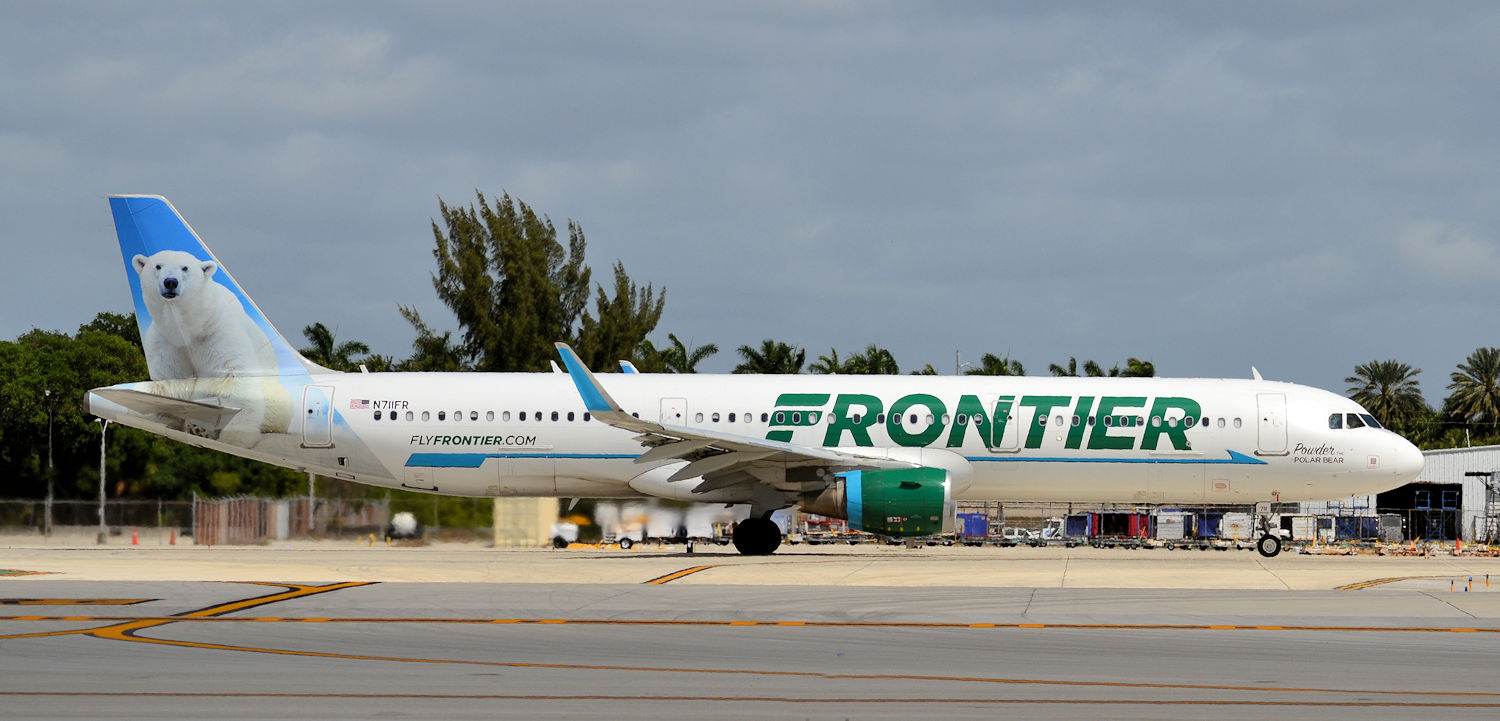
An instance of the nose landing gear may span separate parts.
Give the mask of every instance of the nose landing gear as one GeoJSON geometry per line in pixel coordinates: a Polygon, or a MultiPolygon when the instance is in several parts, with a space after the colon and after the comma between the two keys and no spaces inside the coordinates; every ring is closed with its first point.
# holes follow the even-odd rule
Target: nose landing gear
{"type": "Polygon", "coordinates": [[[1281,537],[1270,529],[1269,514],[1258,514],[1258,520],[1261,532],[1256,544],[1256,550],[1262,557],[1271,558],[1277,556],[1281,552],[1282,544],[1281,537]]]}

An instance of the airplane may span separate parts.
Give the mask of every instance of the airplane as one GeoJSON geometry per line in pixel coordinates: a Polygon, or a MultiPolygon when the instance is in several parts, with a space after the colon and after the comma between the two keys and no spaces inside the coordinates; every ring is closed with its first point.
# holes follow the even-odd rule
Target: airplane
{"type": "Polygon", "coordinates": [[[1263,556],[1276,556],[1282,548],[1265,515],[1271,502],[1326,500],[1374,493],[1413,481],[1424,465],[1421,452],[1350,399],[1324,390],[1261,378],[1217,379],[965,376],[712,375],[626,372],[599,378],[563,343],[556,344],[562,367],[535,373],[345,373],[323,368],[301,356],[275,328],[171,204],[159,195],[115,195],[109,199],[146,354],[150,380],[93,389],[86,399],[93,415],[187,443],[302,471],[382,487],[475,497],[654,498],[749,506],[749,516],[733,528],[733,543],[742,555],[770,555],[782,540],[771,513],[787,506],[848,521],[850,528],[894,538],[951,532],[958,501],[1038,501],[1086,503],[1256,505],[1262,529],[1255,546],[1263,556]]]}

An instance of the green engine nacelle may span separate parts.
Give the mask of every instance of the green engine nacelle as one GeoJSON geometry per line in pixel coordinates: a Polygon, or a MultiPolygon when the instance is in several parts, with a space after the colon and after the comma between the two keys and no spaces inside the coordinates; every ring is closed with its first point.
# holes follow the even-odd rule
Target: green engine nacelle
{"type": "Polygon", "coordinates": [[[851,529],[889,536],[921,536],[952,532],[954,526],[955,508],[949,476],[944,469],[924,467],[912,469],[853,471],[839,474],[831,485],[816,497],[801,506],[805,512],[846,519],[851,529]]]}

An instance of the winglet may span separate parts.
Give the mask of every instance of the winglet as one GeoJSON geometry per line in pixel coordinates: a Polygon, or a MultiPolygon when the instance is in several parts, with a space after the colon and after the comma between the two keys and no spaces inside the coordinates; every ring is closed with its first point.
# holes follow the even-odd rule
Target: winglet
{"type": "Polygon", "coordinates": [[[622,373],[629,374],[639,374],[638,370],[631,361],[623,359],[619,360],[622,373]]]}
{"type": "Polygon", "coordinates": [[[555,345],[568,372],[576,386],[587,410],[595,414],[608,413],[623,413],[622,409],[606,392],[568,344],[557,341],[555,345]]]}

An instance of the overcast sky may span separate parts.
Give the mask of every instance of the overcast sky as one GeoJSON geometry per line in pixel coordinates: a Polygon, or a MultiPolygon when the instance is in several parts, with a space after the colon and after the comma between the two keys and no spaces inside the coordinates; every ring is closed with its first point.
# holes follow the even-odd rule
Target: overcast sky
{"type": "Polygon", "coordinates": [[[669,288],[659,332],[722,348],[705,369],[732,369],[736,347],[770,337],[807,347],[808,358],[876,343],[891,349],[904,370],[1010,353],[1036,375],[1071,355],[1111,365],[1133,355],[1154,361],[1160,375],[1246,377],[1254,364],[1264,375],[1342,391],[1355,364],[1392,357],[1420,367],[1429,402],[1440,402],[1451,370],[1478,346],[1500,345],[1500,84],[1500,5],[1493,3],[869,3],[800,1],[781,3],[6,3],[0,27],[0,237],[14,261],[0,284],[0,337],[11,339],[33,327],[71,331],[101,310],[130,311],[106,194],[161,193],[173,202],[287,337],[300,346],[302,326],[318,321],[395,357],[409,356],[413,333],[395,307],[414,304],[440,329],[454,326],[432,290],[431,223],[439,197],[456,204],[507,191],[563,225],[570,218],[584,226],[597,279],[619,258],[635,280],[669,288]]]}

